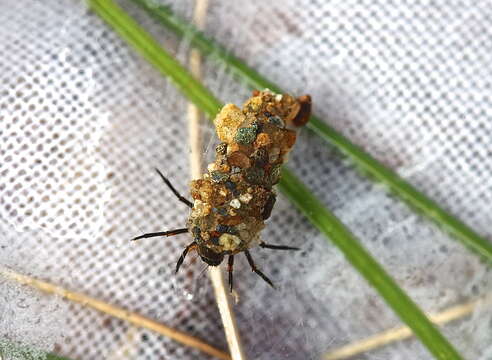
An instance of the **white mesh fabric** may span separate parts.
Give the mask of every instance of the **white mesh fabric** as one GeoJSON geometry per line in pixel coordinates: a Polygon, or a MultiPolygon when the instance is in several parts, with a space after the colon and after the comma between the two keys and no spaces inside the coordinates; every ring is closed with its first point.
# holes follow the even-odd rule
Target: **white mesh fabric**
{"type": "MultiPolygon", "coordinates": [[[[142,233],[184,226],[188,210],[177,201],[153,171],[159,166],[182,193],[187,193],[189,174],[185,99],[96,16],[87,11],[84,4],[74,1],[3,1],[0,5],[0,177],[0,264],[146,315],[226,349],[222,328],[208,279],[200,274],[204,266],[190,255],[177,278],[173,274],[175,262],[189,239],[186,235],[131,243],[129,239],[142,233]]],[[[490,239],[492,174],[490,145],[492,138],[491,78],[492,74],[491,5],[485,1],[441,1],[416,4],[376,1],[253,1],[240,3],[211,0],[205,31],[263,73],[296,95],[308,93],[313,97],[316,113],[490,239]]],[[[263,235],[268,242],[300,246],[304,250],[293,254],[256,249],[251,253],[260,267],[280,288],[275,292],[249,270],[246,260],[239,256],[235,265],[235,285],[241,299],[235,308],[247,355],[252,359],[317,359],[327,350],[399,324],[394,314],[334,248],[281,196],[263,235]]],[[[303,130],[288,165],[348,226],[418,304],[427,311],[436,311],[491,291],[491,271],[476,256],[354,169],[337,151],[303,130]]],[[[84,307],[2,280],[0,284],[0,336],[79,359],[205,359],[206,355],[84,307]]],[[[467,359],[489,359],[492,353],[492,314],[481,307],[470,317],[444,327],[444,332],[467,359]]],[[[205,62],[204,81],[222,101],[241,104],[251,92],[209,61],[205,62]]],[[[421,343],[411,339],[362,355],[358,359],[431,359],[421,343]]],[[[189,48],[127,2],[122,5],[180,59],[186,61],[189,48]]],[[[210,157],[215,138],[209,123],[204,126],[204,157],[210,157]]],[[[174,1],[173,9],[189,20],[193,11],[193,2],[174,1]]]]}

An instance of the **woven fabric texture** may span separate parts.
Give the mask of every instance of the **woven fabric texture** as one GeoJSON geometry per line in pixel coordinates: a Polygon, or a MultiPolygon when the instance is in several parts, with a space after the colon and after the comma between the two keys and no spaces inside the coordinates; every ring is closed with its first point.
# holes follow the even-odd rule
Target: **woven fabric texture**
{"type": "MultiPolygon", "coordinates": [[[[189,239],[186,235],[129,242],[136,235],[184,226],[189,210],[175,199],[152,169],[158,166],[183,194],[187,194],[190,175],[186,99],[80,1],[2,1],[0,5],[0,266],[40,278],[142,314],[227,349],[210,282],[194,254],[187,259],[177,277],[173,273],[176,260],[189,239]]],[[[318,115],[486,237],[491,238],[492,210],[492,5],[487,1],[311,1],[305,0],[236,2],[225,0],[210,0],[204,31],[293,95],[311,94],[318,115]]],[[[247,355],[252,359],[318,359],[326,351],[397,325],[400,321],[330,242],[320,235],[281,195],[263,236],[268,242],[302,247],[302,252],[290,253],[256,249],[251,252],[260,268],[280,287],[276,292],[250,271],[244,256],[236,258],[235,285],[239,298],[234,308],[247,355]]],[[[456,241],[359,172],[334,148],[302,129],[288,165],[355,234],[405,290],[426,311],[436,311],[484,295],[492,289],[491,269],[456,241]]],[[[205,354],[76,304],[0,279],[0,336],[78,359],[209,359],[205,354]]],[[[492,358],[492,310],[480,307],[471,316],[443,327],[443,332],[466,358],[483,360],[492,358]]],[[[251,91],[212,62],[205,59],[203,81],[223,102],[242,104],[251,91]]],[[[130,2],[119,3],[183,63],[188,63],[189,43],[178,40],[130,2]]],[[[359,356],[355,359],[432,359],[420,342],[409,339],[359,356]]],[[[204,164],[218,141],[209,122],[202,125],[204,164]]],[[[168,2],[179,15],[191,21],[195,2],[179,0],[168,2]]]]}

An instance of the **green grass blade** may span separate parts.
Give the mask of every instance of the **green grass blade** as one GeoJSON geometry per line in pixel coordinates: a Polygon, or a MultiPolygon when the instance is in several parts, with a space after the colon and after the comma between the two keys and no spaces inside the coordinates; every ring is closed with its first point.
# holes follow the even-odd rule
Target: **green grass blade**
{"type": "MultiPolygon", "coordinates": [[[[488,263],[492,262],[492,243],[478,234],[472,229],[425,195],[390,169],[379,162],[373,157],[340,133],[313,115],[307,125],[311,130],[325,140],[335,145],[358,166],[373,177],[383,183],[398,196],[452,234],[468,247],[488,260],[488,263]]],[[[161,23],[179,36],[189,38],[192,45],[201,51],[228,67],[231,72],[245,80],[253,88],[259,89],[268,88],[279,93],[284,93],[277,85],[270,82],[264,77],[232,54],[213,40],[208,38],[195,28],[172,13],[168,7],[155,4],[154,0],[131,0],[147,10],[161,23]]]]}
{"type": "Polygon", "coordinates": [[[149,0],[131,0],[145,9],[161,23],[180,37],[189,39],[192,45],[198,49],[204,54],[213,58],[229,68],[231,72],[247,81],[253,89],[262,89],[267,88],[275,92],[280,93],[284,92],[280,88],[267,80],[258,73],[232,54],[219,44],[208,38],[194,27],[173,14],[168,6],[155,4],[155,1],[149,0]]]}
{"type": "Polygon", "coordinates": [[[42,351],[37,349],[31,348],[26,345],[16,343],[9,340],[4,339],[0,339],[0,359],[9,359],[36,360],[40,359],[47,360],[70,360],[69,358],[63,357],[55,354],[42,351]]]}
{"type": "MultiPolygon", "coordinates": [[[[170,55],[162,49],[157,41],[144,31],[135,31],[135,26],[138,26],[131,18],[127,17],[126,22],[118,23],[119,26],[113,28],[144,57],[148,61],[153,65],[164,75],[170,78],[176,87],[183,92],[186,96],[209,116],[213,117],[219,111],[222,106],[219,100],[214,97],[210,91],[197,81],[187,71],[174,71],[182,66],[170,55]]],[[[116,12],[104,10],[113,4],[111,0],[107,5],[104,1],[95,1],[89,0],[88,2],[93,9],[107,22],[112,24],[121,20],[116,12]]]]}
{"type": "MultiPolygon", "coordinates": [[[[374,287],[390,306],[421,340],[437,359],[462,359],[456,351],[416,305],[374,259],[370,255],[344,225],[320,203],[308,189],[288,170],[284,170],[283,177],[280,184],[280,188],[320,231],[334,242],[345,255],[350,262],[374,287]]],[[[139,52],[161,72],[173,80],[191,101],[196,97],[205,98],[195,104],[212,118],[220,106],[220,102],[181,66],[129,16],[111,0],[92,0],[88,2],[97,13],[139,52]]]]}

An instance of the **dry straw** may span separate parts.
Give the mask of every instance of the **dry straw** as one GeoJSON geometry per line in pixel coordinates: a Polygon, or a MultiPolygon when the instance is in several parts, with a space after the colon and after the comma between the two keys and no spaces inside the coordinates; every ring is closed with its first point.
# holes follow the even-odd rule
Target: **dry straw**
{"type": "MultiPolygon", "coordinates": [[[[209,267],[209,273],[213,286],[218,307],[222,320],[226,337],[233,360],[245,360],[246,358],[242,349],[241,343],[237,326],[231,304],[231,299],[225,286],[223,275],[219,267],[209,267]]],[[[188,123],[190,150],[190,159],[191,175],[193,179],[200,178],[202,173],[201,165],[202,143],[199,129],[201,120],[201,112],[195,104],[189,103],[188,108],[188,123]]],[[[198,29],[202,29],[205,24],[205,19],[207,10],[208,0],[197,0],[195,4],[194,16],[193,20],[198,29]]],[[[190,53],[190,70],[195,78],[201,79],[201,56],[198,50],[192,49],[190,53]]]]}
{"type": "Polygon", "coordinates": [[[189,346],[220,359],[227,360],[232,360],[231,356],[223,351],[219,350],[197,338],[157,322],[153,320],[122,308],[118,307],[90,297],[80,293],[70,291],[64,288],[35,278],[20,274],[4,268],[0,268],[0,276],[17,282],[21,284],[30,286],[46,293],[60,296],[73,302],[81,304],[117,318],[121,319],[141,328],[145,328],[172,339],[187,346],[189,346]]]}

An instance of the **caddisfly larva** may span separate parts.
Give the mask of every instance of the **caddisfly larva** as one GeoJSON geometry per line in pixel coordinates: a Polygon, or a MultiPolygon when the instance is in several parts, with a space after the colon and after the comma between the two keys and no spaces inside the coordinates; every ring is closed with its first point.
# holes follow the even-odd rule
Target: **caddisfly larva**
{"type": "Polygon", "coordinates": [[[304,125],[308,120],[311,109],[311,99],[307,94],[296,99],[286,94],[275,94],[268,90],[260,92],[255,90],[252,96],[244,105],[242,110],[232,104],[225,105],[214,120],[217,134],[221,142],[216,148],[216,161],[208,165],[207,172],[199,179],[191,181],[191,190],[192,202],[180,195],[165,176],[156,168],[159,175],[180,201],[190,207],[191,211],[186,227],[168,231],[144,234],[132,240],[158,236],[170,236],[189,232],[194,240],[185,248],[176,265],[177,273],[188,252],[194,250],[208,265],[217,266],[228,256],[229,287],[232,291],[234,255],[244,251],[250,267],[273,288],[271,280],[257,269],[249,251],[253,247],[258,245],[264,248],[286,250],[299,250],[294,247],[267,244],[261,240],[260,233],[272,211],[276,198],[273,187],[280,180],[281,168],[296,139],[296,132],[286,127],[304,125]]]}

